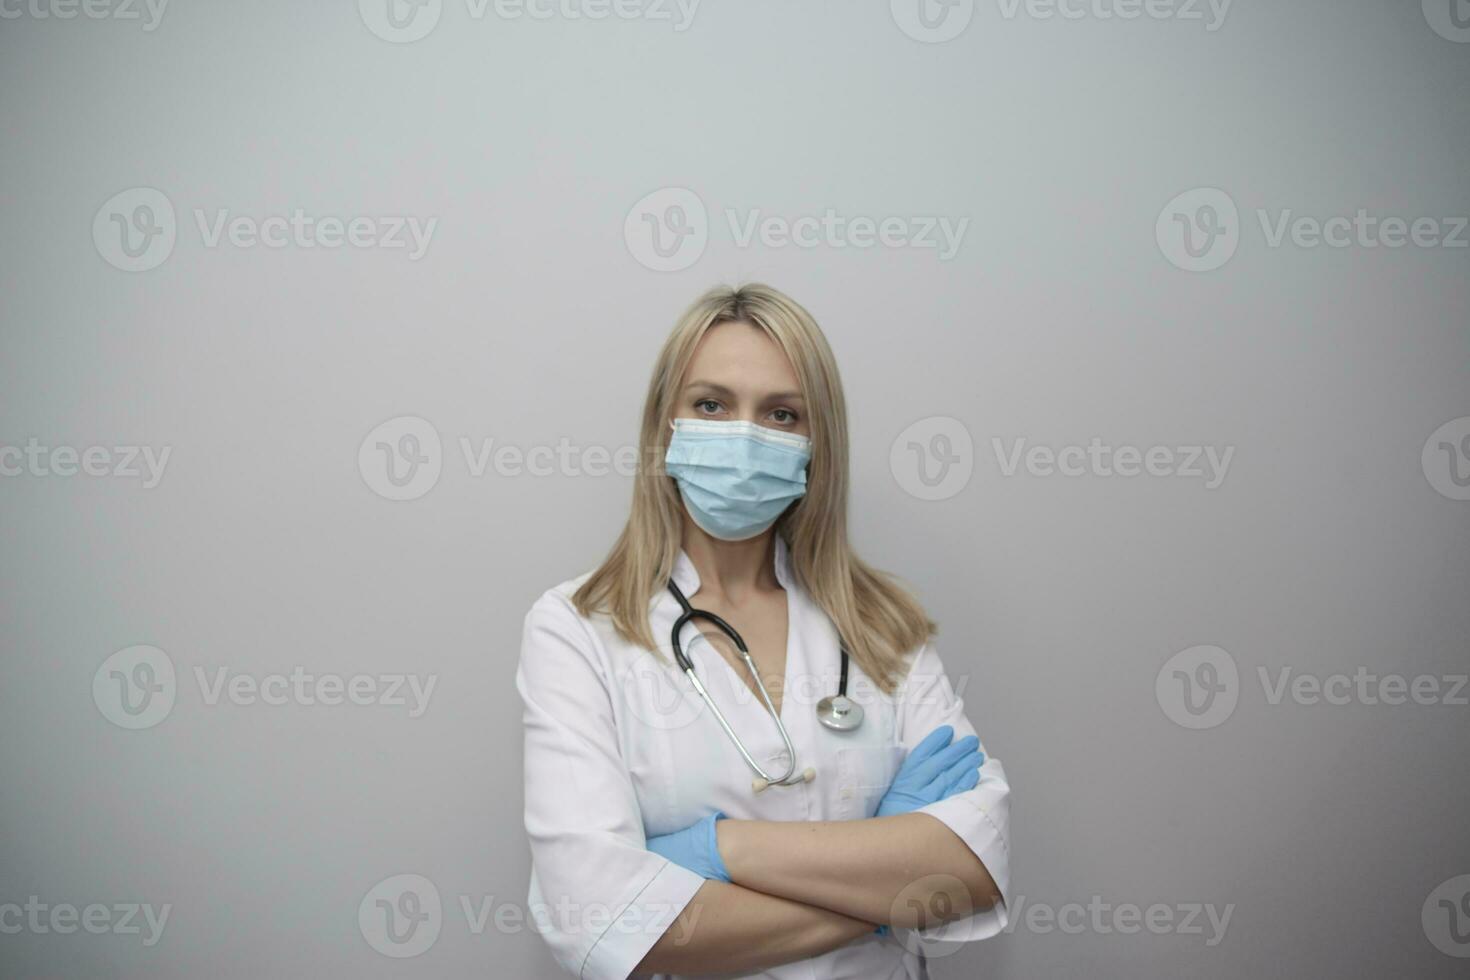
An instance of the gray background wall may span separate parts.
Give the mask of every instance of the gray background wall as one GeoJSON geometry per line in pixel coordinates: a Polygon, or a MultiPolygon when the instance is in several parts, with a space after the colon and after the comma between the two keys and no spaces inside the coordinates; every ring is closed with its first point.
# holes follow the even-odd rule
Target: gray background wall
{"type": "Polygon", "coordinates": [[[1470,233],[1454,228],[1470,211],[1470,8],[1367,0],[1138,7],[1114,0],[1070,18],[995,0],[916,12],[913,4],[705,0],[692,13],[632,1],[607,19],[526,16],[444,0],[385,19],[386,3],[173,3],[154,16],[35,1],[0,18],[0,450],[0,644],[0,902],[45,908],[0,916],[5,976],[554,976],[552,960],[515,914],[526,898],[518,701],[511,684],[522,615],[540,591],[595,564],[624,517],[630,480],[584,470],[630,440],[655,349],[687,302],[713,282],[761,279],[791,292],[817,316],[838,353],[853,411],[853,523],[862,553],[912,582],[942,626],[942,650],[983,735],[1013,776],[1015,877],[1026,904],[1012,933],[938,959],[937,977],[1460,976],[1470,947],[1466,690],[1470,568],[1470,441],[1470,233]],[[222,211],[259,221],[300,211],[314,219],[404,216],[435,224],[427,248],[237,244],[208,235],[222,211]],[[1225,478],[1007,469],[1014,447],[1083,447],[1230,449],[1225,478]],[[261,681],[300,668],[312,676],[433,679],[427,706],[212,696],[221,677],[261,681]],[[896,218],[885,246],[822,236],[808,247],[736,236],[753,215],[789,220],[830,211],[844,220],[896,218]],[[1434,220],[1398,248],[1353,232],[1344,248],[1273,236],[1280,220],[1357,215],[1434,220]],[[377,896],[429,892],[443,903],[432,944],[406,960],[370,928],[377,896]],[[568,448],[546,476],[467,464],[461,443],[568,448]],[[904,241],[930,217],[969,222],[954,254],[904,241]],[[1389,704],[1357,675],[1420,681],[1425,703],[1389,704]],[[158,941],[129,930],[128,902],[171,908],[158,941]],[[425,459],[402,489],[389,482],[378,441],[425,459]],[[1275,690],[1284,669],[1326,683],[1343,704],[1275,690]],[[114,447],[170,452],[155,486],[114,447]],[[1130,903],[1173,924],[1128,932],[1130,903]],[[98,934],[57,929],[91,904],[98,934]],[[460,903],[493,913],[480,931],[460,903]]]}

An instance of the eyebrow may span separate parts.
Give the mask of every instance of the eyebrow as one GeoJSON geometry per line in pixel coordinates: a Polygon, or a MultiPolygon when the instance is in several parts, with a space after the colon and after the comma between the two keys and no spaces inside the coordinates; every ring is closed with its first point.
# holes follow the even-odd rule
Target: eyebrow
{"type": "MultiPolygon", "coordinates": [[[[731,389],[716,382],[696,379],[685,385],[685,391],[698,388],[704,389],[728,398],[733,397],[734,393],[731,389]]],[[[764,401],[777,401],[804,400],[803,395],[798,391],[784,391],[771,393],[765,397],[764,401]]]]}

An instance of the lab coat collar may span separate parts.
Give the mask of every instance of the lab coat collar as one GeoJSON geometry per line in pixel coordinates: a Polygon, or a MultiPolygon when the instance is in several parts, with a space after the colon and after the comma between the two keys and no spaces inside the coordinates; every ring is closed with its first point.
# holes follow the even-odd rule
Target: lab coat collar
{"type": "MultiPolygon", "coordinates": [[[[678,553],[672,575],[673,581],[686,596],[693,596],[700,588],[700,580],[695,567],[685,551],[681,548],[678,553]]],[[[788,546],[779,533],[775,537],[774,569],[778,582],[784,590],[791,590],[793,583],[788,546]]]]}

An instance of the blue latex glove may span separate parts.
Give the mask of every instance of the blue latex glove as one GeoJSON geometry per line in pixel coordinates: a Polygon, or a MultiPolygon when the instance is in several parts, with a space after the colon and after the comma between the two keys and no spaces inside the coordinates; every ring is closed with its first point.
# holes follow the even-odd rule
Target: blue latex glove
{"type": "Polygon", "coordinates": [[[876,816],[886,816],[912,812],[953,795],[973,788],[978,784],[980,767],[985,759],[976,736],[967,736],[951,743],[954,733],[952,726],[944,725],[934,730],[909,752],[893,782],[880,802],[876,816]]]}
{"type": "Polygon", "coordinates": [[[680,831],[647,839],[647,849],[705,878],[729,883],[731,880],[718,848],[716,822],[726,816],[718,811],[680,831]]]}

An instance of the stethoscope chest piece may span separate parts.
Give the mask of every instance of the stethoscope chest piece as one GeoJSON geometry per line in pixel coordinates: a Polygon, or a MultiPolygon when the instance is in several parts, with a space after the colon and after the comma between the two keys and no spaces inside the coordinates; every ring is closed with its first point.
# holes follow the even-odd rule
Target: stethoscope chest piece
{"type": "Polygon", "coordinates": [[[820,724],[829,729],[841,732],[852,731],[862,724],[864,713],[863,707],[842,693],[834,696],[823,697],[817,706],[817,714],[820,724]]]}

